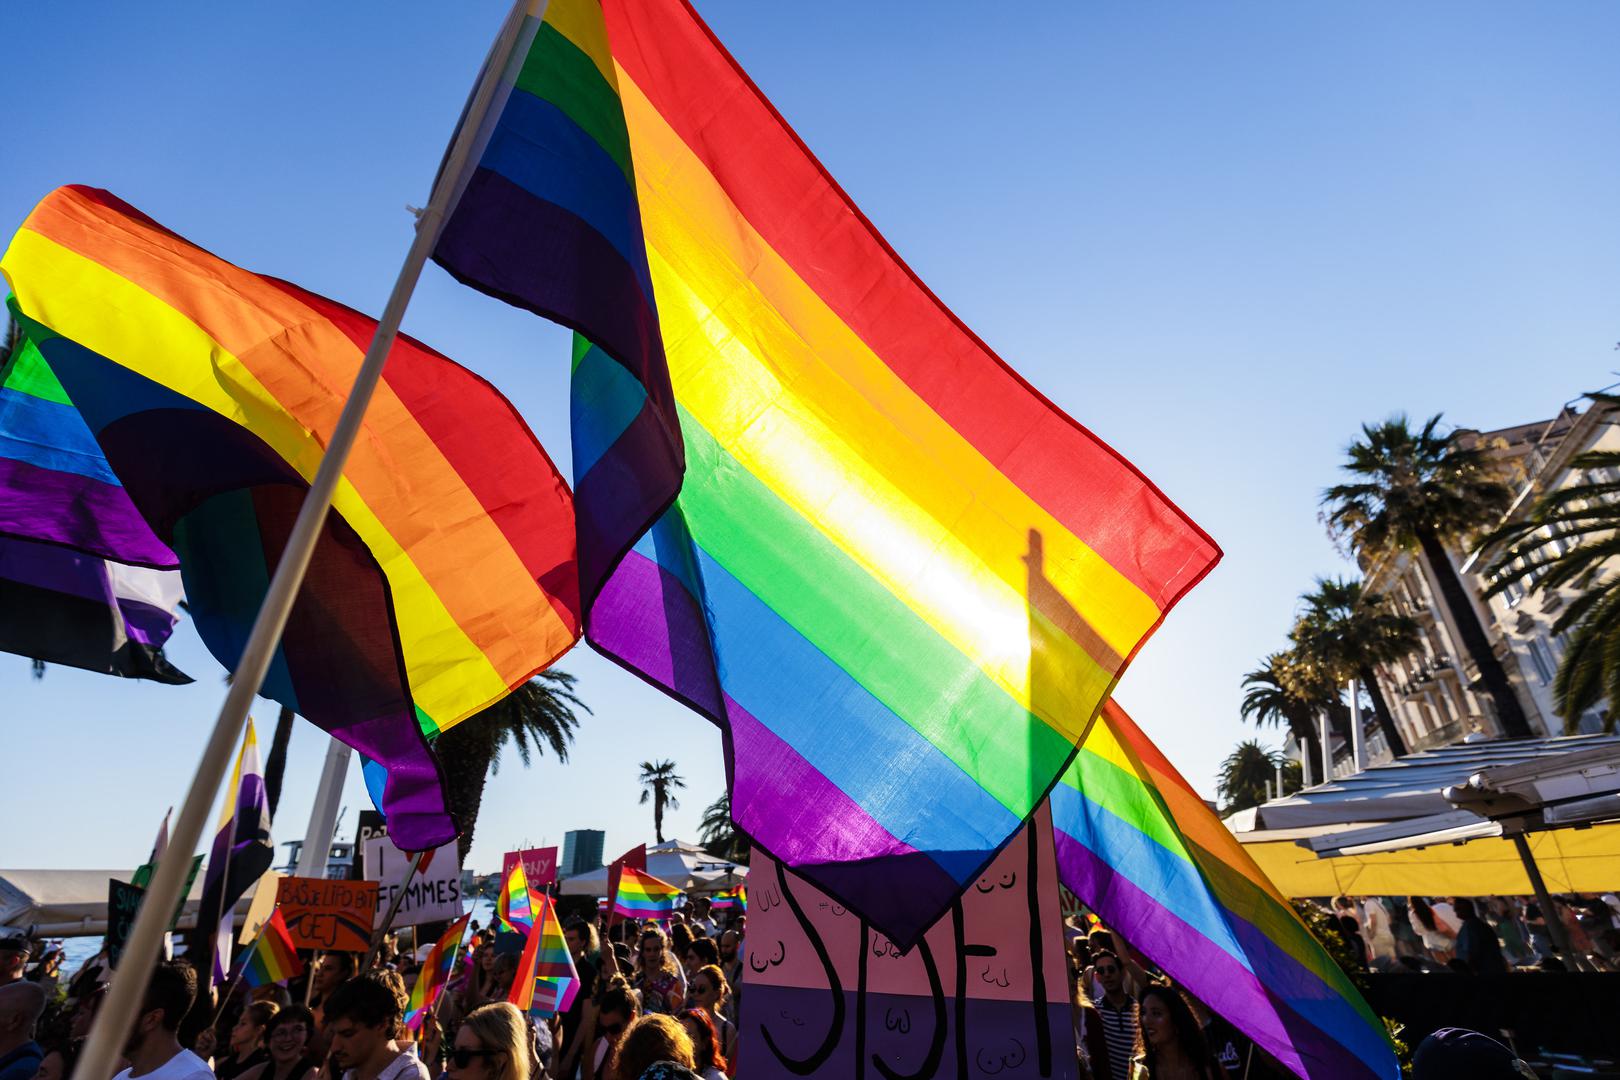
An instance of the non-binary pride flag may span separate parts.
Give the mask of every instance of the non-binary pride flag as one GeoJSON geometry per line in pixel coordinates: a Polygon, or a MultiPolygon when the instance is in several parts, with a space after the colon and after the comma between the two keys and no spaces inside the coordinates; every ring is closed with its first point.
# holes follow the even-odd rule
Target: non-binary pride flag
{"type": "Polygon", "coordinates": [[[547,1017],[568,1010],[579,990],[579,977],[554,905],[548,897],[541,895],[536,898],[537,904],[533,928],[529,933],[508,1000],[517,1007],[539,1017],[547,1017]]]}
{"type": "Polygon", "coordinates": [[[304,970],[278,907],[265,922],[256,941],[243,963],[242,980],[252,988],[274,983],[284,982],[299,975],[304,970]]]}
{"type": "Polygon", "coordinates": [[[453,922],[429,950],[413,986],[404,1017],[405,1024],[413,1031],[419,1031],[424,1018],[448,984],[456,953],[460,946],[471,917],[470,911],[453,922]]]}
{"type": "MultiPolygon", "coordinates": [[[[577,584],[571,502],[567,487],[512,405],[483,380],[418,342],[399,337],[362,428],[263,690],[389,769],[384,801],[392,837],[407,850],[434,849],[456,836],[427,739],[499,699],[565,651],[578,637],[577,584]]],[[[25,329],[93,432],[119,482],[160,540],[178,554],[191,614],[207,646],[226,667],[234,668],[280,553],[375,329],[375,321],[288,283],[250,273],[197,248],[104,191],[69,186],[49,194],[24,221],[0,264],[16,296],[25,329]]]]}
{"type": "Polygon", "coordinates": [[[222,804],[220,824],[210,849],[199,911],[199,924],[213,928],[211,986],[226,982],[234,936],[234,909],[239,899],[272,865],[274,852],[270,834],[271,820],[252,719],[247,720],[240,752],[222,804]]]}
{"type": "Polygon", "coordinates": [[[1063,883],[1110,926],[1212,1010],[1227,1019],[1289,1068],[1306,1078],[1399,1077],[1400,1070],[1381,1023],[1343,972],[1238,842],[1123,710],[1110,701],[1051,797],[1059,872],[1063,883]]]}
{"type": "Polygon", "coordinates": [[[496,911],[499,922],[510,932],[528,933],[532,926],[534,917],[523,862],[520,857],[504,881],[497,898],[496,911]]]}
{"type": "Polygon", "coordinates": [[[682,893],[678,888],[643,871],[628,866],[623,869],[612,909],[620,916],[639,919],[666,919],[674,912],[676,904],[682,893]]]}
{"type": "Polygon", "coordinates": [[[517,52],[505,67],[505,91],[435,256],[461,279],[574,326],[573,445],[587,637],[598,649],[709,717],[725,731],[734,821],[760,846],[909,945],[980,872],[1047,793],[1130,658],[1173,605],[1220,557],[1216,545],[1128,462],[1027,384],[929,292],[827,173],[684,0],[535,0],[517,52]],[[624,544],[673,493],[669,455],[682,444],[686,463],[677,501],[621,560],[624,544]],[[673,410],[681,441],[658,437],[673,410]]]}

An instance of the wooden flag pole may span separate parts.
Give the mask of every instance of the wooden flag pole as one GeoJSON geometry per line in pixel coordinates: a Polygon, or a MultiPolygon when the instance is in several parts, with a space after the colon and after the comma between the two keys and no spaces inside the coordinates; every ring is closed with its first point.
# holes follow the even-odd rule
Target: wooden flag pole
{"type": "Polygon", "coordinates": [[[381,926],[374,931],[369,949],[359,970],[363,973],[369,970],[380,948],[381,943],[388,932],[408,890],[410,883],[418,871],[428,852],[422,851],[414,854],[410,860],[403,881],[393,897],[381,926]]]}
{"type": "MultiPolygon", "coordinates": [[[[409,299],[440,234],[443,221],[501,77],[505,60],[522,26],[527,3],[521,0],[512,7],[492,49],[426,207],[416,222],[416,232],[337,423],[288,538],[180,812],[167,852],[159,861],[145,899],[137,915],[122,960],[128,972],[152,971],[169,918],[180,898],[187,866],[202,836],[207,815],[227,771],[236,739],[275,653],[349,455],[395,339],[409,299]]],[[[115,978],[74,1070],[73,1080],[104,1080],[113,1073],[147,989],[143,977],[115,978]]]]}

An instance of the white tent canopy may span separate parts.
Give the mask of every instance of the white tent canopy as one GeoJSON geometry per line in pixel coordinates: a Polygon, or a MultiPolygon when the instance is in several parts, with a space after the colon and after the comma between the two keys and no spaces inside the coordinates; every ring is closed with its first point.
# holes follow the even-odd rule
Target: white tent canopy
{"type": "MultiPolygon", "coordinates": [[[[20,870],[0,870],[0,929],[30,931],[41,937],[67,937],[105,934],[107,929],[107,904],[110,879],[129,880],[129,871],[90,870],[24,869],[20,870]]],[[[205,875],[199,872],[183,906],[177,929],[189,929],[195,926],[205,875]]],[[[251,887],[235,908],[238,921],[246,915],[255,888],[251,887]]]]}
{"type": "MultiPolygon", "coordinates": [[[[647,847],[647,873],[691,894],[702,895],[733,887],[746,881],[748,870],[746,865],[718,858],[695,845],[677,839],[647,847]]],[[[587,895],[601,897],[607,896],[609,869],[604,867],[590,872],[570,877],[562,881],[559,891],[564,895],[587,895]]]]}

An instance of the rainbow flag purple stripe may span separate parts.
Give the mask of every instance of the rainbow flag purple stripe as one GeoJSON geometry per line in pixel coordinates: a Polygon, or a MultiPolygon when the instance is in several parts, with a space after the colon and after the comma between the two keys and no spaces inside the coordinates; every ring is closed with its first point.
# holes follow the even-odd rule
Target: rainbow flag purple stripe
{"type": "Polygon", "coordinates": [[[1125,712],[1110,700],[1051,796],[1057,858],[1062,882],[1111,927],[1182,986],[1306,1080],[1399,1077],[1400,1069],[1381,1023],[1346,976],[1236,840],[1125,712]]]}

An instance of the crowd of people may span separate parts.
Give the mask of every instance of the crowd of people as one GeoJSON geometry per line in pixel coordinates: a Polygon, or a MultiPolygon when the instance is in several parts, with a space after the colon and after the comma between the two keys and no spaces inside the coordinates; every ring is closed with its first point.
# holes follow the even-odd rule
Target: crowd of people
{"type": "MultiPolygon", "coordinates": [[[[474,923],[459,970],[415,1031],[403,1019],[427,946],[402,950],[393,937],[385,939],[370,969],[359,971],[355,953],[323,953],[292,983],[198,991],[197,975],[185,959],[161,964],[151,975],[116,1080],[732,1080],[736,1074],[747,916],[717,914],[700,898],[666,922],[569,917],[563,930],[579,976],[579,991],[568,1010],[540,1022],[507,1002],[518,964],[510,940],[474,923]]],[[[1204,1004],[1173,983],[1093,918],[1065,921],[1077,1061],[1082,1076],[1102,1080],[1259,1080],[1289,1075],[1204,1004]]],[[[1482,974],[1556,959],[1540,908],[1517,898],[1335,898],[1327,907],[1350,952],[1371,967],[1448,968],[1482,974]]],[[[30,968],[31,942],[0,938],[0,1080],[67,1080],[108,988],[107,966],[93,961],[59,987],[59,966],[40,956],[30,968]]],[[[1610,896],[1561,904],[1558,916],[1598,963],[1613,963],[1620,905],[1610,896]]]]}

